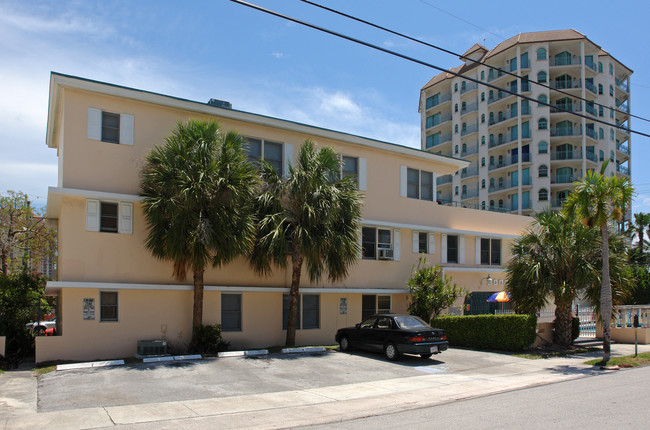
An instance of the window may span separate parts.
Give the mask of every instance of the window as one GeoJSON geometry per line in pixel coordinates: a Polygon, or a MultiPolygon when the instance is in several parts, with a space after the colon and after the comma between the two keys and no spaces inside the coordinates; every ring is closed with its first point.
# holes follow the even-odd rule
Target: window
{"type": "Polygon", "coordinates": [[[454,112],[458,112],[458,104],[456,103],[454,108],[454,112]]]}
{"type": "Polygon", "coordinates": [[[100,232],[105,232],[118,233],[118,203],[113,203],[101,202],[100,211],[100,232]]]}
{"type": "Polygon", "coordinates": [[[241,319],[242,305],[242,294],[227,294],[221,293],[221,326],[223,331],[241,331],[242,329],[241,319]]]}
{"type": "MultiPolygon", "coordinates": [[[[483,80],[485,80],[485,71],[481,71],[480,75],[480,79],[483,80]]],[[[484,94],[483,92],[482,99],[484,99],[484,94]]]]}
{"type": "Polygon", "coordinates": [[[483,190],[486,186],[486,181],[487,180],[483,179],[481,181],[481,187],[483,190]]]}
{"type": "Polygon", "coordinates": [[[438,104],[439,94],[437,94],[432,96],[431,96],[426,99],[426,109],[428,109],[438,104]]]}
{"type": "Polygon", "coordinates": [[[604,89],[603,85],[599,83],[598,86],[598,93],[599,95],[603,95],[604,91],[604,89]]]}
{"type": "Polygon", "coordinates": [[[544,118],[542,118],[538,120],[538,130],[547,130],[548,128],[548,121],[544,118]]]}
{"type": "Polygon", "coordinates": [[[538,175],[540,178],[543,177],[548,177],[548,167],[545,165],[540,165],[538,169],[538,175]]]}
{"type": "Polygon", "coordinates": [[[543,95],[538,96],[538,106],[546,106],[547,102],[548,104],[548,100],[547,96],[542,94],[543,95]]]}
{"type": "Polygon", "coordinates": [[[544,48],[538,48],[537,51],[537,60],[546,60],[547,58],[546,53],[546,49],[544,48]]]}
{"type": "Polygon", "coordinates": [[[457,133],[458,133],[459,128],[458,124],[455,124],[454,127],[454,132],[457,133]]]}
{"type": "Polygon", "coordinates": [[[540,141],[538,145],[538,152],[539,154],[543,154],[548,153],[548,146],[547,142],[543,141],[540,141]]]}
{"type": "Polygon", "coordinates": [[[483,168],[486,164],[486,160],[485,157],[482,157],[481,161],[481,165],[483,168]]]}
{"type": "Polygon", "coordinates": [[[459,193],[459,188],[457,185],[455,188],[455,195],[458,195],[459,193]]]}
{"type": "Polygon", "coordinates": [[[413,231],[412,240],[413,238],[412,247],[412,252],[416,253],[435,254],[435,233],[421,232],[413,231]]]}
{"type": "Polygon", "coordinates": [[[417,199],[433,201],[433,173],[410,168],[407,168],[407,197],[417,199]]]}
{"type": "Polygon", "coordinates": [[[458,83],[455,83],[454,86],[454,92],[458,92],[458,83]]]}
{"type": "MultiPolygon", "coordinates": [[[[290,305],[290,294],[283,294],[282,320],[282,330],[286,330],[288,326],[289,311],[290,305]]],[[[296,330],[301,329],[301,317],[300,319],[301,313],[301,295],[299,294],[297,298],[296,324],[296,330]]]]}
{"type": "Polygon", "coordinates": [[[426,139],[426,148],[429,148],[438,145],[440,142],[440,137],[441,133],[439,132],[432,135],[427,136],[426,139]]]}
{"type": "Polygon", "coordinates": [[[510,62],[510,66],[509,71],[512,72],[517,70],[517,58],[515,57],[511,59],[510,58],[509,64],[510,62]]]}
{"type": "Polygon", "coordinates": [[[612,75],[613,75],[613,64],[610,63],[609,66],[609,74],[612,75]]]}
{"type": "Polygon", "coordinates": [[[529,68],[528,53],[526,52],[522,54],[521,54],[520,58],[521,62],[521,67],[522,69],[527,68],[529,68]]]}
{"type": "Polygon", "coordinates": [[[459,152],[459,146],[457,145],[455,145],[454,150],[455,154],[458,154],[459,152]]]}
{"type": "Polygon", "coordinates": [[[485,114],[481,114],[481,123],[485,123],[485,114]]]}
{"type": "Polygon", "coordinates": [[[116,233],[132,234],[133,203],[127,202],[104,202],[93,199],[86,199],[86,231],[116,233]]]}
{"type": "Polygon", "coordinates": [[[614,162],[615,158],[614,151],[610,151],[610,161],[613,162],[614,162]]]}
{"type": "Polygon", "coordinates": [[[599,73],[603,73],[603,64],[602,62],[598,62],[598,71],[599,73]]]}
{"type": "Polygon", "coordinates": [[[109,112],[94,108],[88,108],[87,127],[87,135],[88,139],[117,144],[122,144],[133,145],[133,135],[134,119],[133,115],[109,112]]]}
{"type": "Polygon", "coordinates": [[[375,314],[390,313],[391,311],[391,295],[371,295],[363,294],[362,297],[362,321],[371,316],[375,314]]]}
{"type": "Polygon", "coordinates": [[[352,177],[354,181],[358,184],[358,178],[359,174],[358,167],[358,158],[349,156],[342,156],[342,178],[352,177]]]}
{"type": "Polygon", "coordinates": [[[462,81],[461,86],[461,91],[463,91],[463,93],[466,89],[466,82],[464,81],[462,81]]]}
{"type": "Polygon", "coordinates": [[[601,150],[599,152],[599,160],[600,162],[604,161],[604,152],[605,151],[601,150]]]}
{"type": "Polygon", "coordinates": [[[612,85],[610,84],[609,88],[609,92],[610,96],[614,96],[614,90],[612,85]]]}
{"type": "Polygon", "coordinates": [[[111,113],[102,111],[102,122],[101,137],[101,141],[105,142],[114,143],[119,143],[120,130],[120,115],[115,113],[111,113]]]}
{"type": "Polygon", "coordinates": [[[447,263],[459,263],[458,235],[447,235],[447,263]]]}
{"type": "Polygon", "coordinates": [[[495,206],[495,202],[494,200],[490,200],[489,204],[491,209],[492,208],[495,206]]]}
{"type": "Polygon", "coordinates": [[[501,265],[501,240],[499,239],[480,238],[480,263],[483,265],[501,265]]]}
{"type": "Polygon", "coordinates": [[[482,201],[481,206],[481,210],[485,210],[486,208],[486,202],[484,201],[482,201]]]}
{"type": "Polygon", "coordinates": [[[100,322],[118,322],[118,292],[100,291],[100,322]]]}
{"type": "Polygon", "coordinates": [[[303,310],[302,329],[316,329],[320,328],[320,295],[316,294],[302,294],[303,301],[303,310]]]}
{"type": "Polygon", "coordinates": [[[601,104],[601,106],[599,106],[599,117],[605,116],[604,115],[604,108],[601,104]]]}
{"type": "Polygon", "coordinates": [[[485,136],[482,136],[481,139],[481,145],[485,145],[485,136]]]}
{"type": "Polygon", "coordinates": [[[540,189],[538,193],[538,200],[541,201],[547,201],[548,199],[548,192],[547,190],[543,188],[544,189],[540,189]]]}
{"type": "Polygon", "coordinates": [[[614,140],[614,130],[612,129],[610,129],[610,140],[614,140]]]}
{"type": "Polygon", "coordinates": [[[254,164],[258,164],[258,160],[264,160],[270,163],[280,177],[283,173],[283,143],[272,142],[254,138],[246,138],[247,142],[247,152],[249,161],[254,164]]]}
{"type": "Polygon", "coordinates": [[[428,237],[427,233],[422,232],[418,232],[418,253],[428,253],[428,237]]]}
{"type": "Polygon", "coordinates": [[[362,227],[362,259],[378,259],[378,249],[392,249],[391,230],[381,229],[370,227],[362,227]]]}
{"type": "Polygon", "coordinates": [[[604,139],[604,132],[603,128],[599,128],[599,139],[604,139]]]}
{"type": "Polygon", "coordinates": [[[485,92],[482,92],[481,95],[481,101],[485,101],[485,92]]]}
{"type": "Polygon", "coordinates": [[[546,83],[547,81],[547,76],[546,72],[542,71],[539,71],[537,75],[537,81],[540,83],[546,83]]]}

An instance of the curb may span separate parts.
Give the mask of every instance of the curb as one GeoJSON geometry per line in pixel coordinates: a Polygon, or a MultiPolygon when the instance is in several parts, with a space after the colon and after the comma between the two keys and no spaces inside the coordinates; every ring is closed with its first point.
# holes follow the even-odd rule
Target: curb
{"type": "Polygon", "coordinates": [[[284,348],[280,351],[284,354],[293,353],[306,353],[323,352],[327,351],[325,347],[299,347],[297,348],[284,348]]]}
{"type": "Polygon", "coordinates": [[[79,363],[65,364],[57,365],[56,370],[58,371],[79,369],[88,368],[93,368],[115,366],[123,365],[125,364],[124,360],[111,360],[109,361],[103,361],[91,362],[79,363]]]}
{"type": "Polygon", "coordinates": [[[229,357],[253,356],[267,355],[269,354],[268,350],[264,349],[262,350],[239,351],[233,351],[219,352],[217,356],[220,358],[229,357]]]}

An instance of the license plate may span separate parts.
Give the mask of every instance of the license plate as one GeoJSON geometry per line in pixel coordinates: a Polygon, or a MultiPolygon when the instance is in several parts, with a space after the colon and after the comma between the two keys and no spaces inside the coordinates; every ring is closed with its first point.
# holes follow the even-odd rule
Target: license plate
{"type": "Polygon", "coordinates": [[[430,348],[430,352],[432,353],[434,353],[438,352],[438,346],[433,346],[430,348]]]}

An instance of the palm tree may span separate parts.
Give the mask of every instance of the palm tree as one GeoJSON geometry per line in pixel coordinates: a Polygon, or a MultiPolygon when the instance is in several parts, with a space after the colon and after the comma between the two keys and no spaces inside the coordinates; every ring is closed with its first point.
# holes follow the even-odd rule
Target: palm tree
{"type": "Polygon", "coordinates": [[[625,231],[629,236],[633,238],[636,236],[638,239],[637,245],[640,253],[643,254],[644,250],[644,247],[647,243],[645,237],[646,230],[650,224],[650,214],[640,212],[635,214],[634,215],[634,221],[631,221],[629,228],[625,231]]]}
{"type": "Polygon", "coordinates": [[[352,178],[341,178],[341,158],[332,148],[326,147],[316,150],[313,142],[307,139],[301,147],[296,166],[290,166],[288,178],[280,178],[270,163],[261,162],[262,191],[255,201],[258,220],[257,235],[250,262],[255,271],[262,274],[269,274],[273,264],[286,269],[290,255],[292,272],[286,343],[287,347],[295,345],[295,338],[297,307],[302,268],[305,263],[311,282],[318,282],[325,269],[330,280],[335,281],[346,277],[350,265],[356,261],[360,252],[359,239],[361,208],[361,196],[352,178]]]}
{"type": "Polygon", "coordinates": [[[512,258],[506,266],[507,287],[514,309],[520,313],[535,313],[537,309],[545,307],[552,296],[555,306],[555,342],[564,346],[572,344],[572,301],[584,290],[598,279],[598,265],[600,258],[599,234],[594,230],[585,227],[573,218],[561,213],[546,210],[535,215],[533,223],[522,236],[515,240],[511,248],[512,258]]]}
{"type": "Polygon", "coordinates": [[[155,147],[147,156],[142,172],[141,186],[143,199],[143,209],[148,228],[145,246],[156,258],[173,262],[173,276],[180,281],[185,280],[188,270],[193,273],[194,295],[192,325],[193,329],[202,324],[204,272],[208,265],[219,266],[249,252],[252,245],[255,225],[252,203],[256,186],[256,173],[249,163],[243,147],[245,138],[235,132],[223,133],[218,124],[212,121],[190,120],[186,123],[180,122],[166,139],[164,145],[155,147]]]}
{"type": "Polygon", "coordinates": [[[564,207],[566,213],[575,215],[589,228],[596,227],[600,228],[602,252],[602,284],[600,294],[601,317],[603,324],[603,362],[608,362],[611,351],[610,324],[613,312],[612,293],[610,276],[609,247],[609,234],[608,223],[612,220],[620,221],[630,203],[634,191],[628,180],[615,176],[605,177],[605,170],[608,164],[606,161],[602,166],[600,173],[588,170],[584,177],[575,183],[574,191],[569,195],[564,207]]]}

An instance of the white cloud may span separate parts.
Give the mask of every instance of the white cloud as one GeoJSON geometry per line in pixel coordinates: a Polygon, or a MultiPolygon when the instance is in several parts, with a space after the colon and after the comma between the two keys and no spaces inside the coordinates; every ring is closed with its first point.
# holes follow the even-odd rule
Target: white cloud
{"type": "Polygon", "coordinates": [[[276,58],[279,59],[288,57],[289,56],[281,52],[273,52],[271,55],[276,58]]]}

